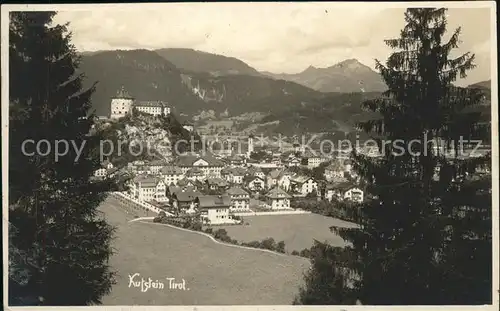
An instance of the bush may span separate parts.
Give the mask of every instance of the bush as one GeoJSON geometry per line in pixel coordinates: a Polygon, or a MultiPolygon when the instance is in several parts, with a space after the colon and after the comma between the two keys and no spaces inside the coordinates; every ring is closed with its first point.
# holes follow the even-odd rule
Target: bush
{"type": "Polygon", "coordinates": [[[300,253],[299,255],[302,257],[309,258],[311,257],[311,250],[309,249],[303,249],[300,253]]]}
{"type": "Polygon", "coordinates": [[[166,217],[166,213],[163,211],[161,211],[158,215],[158,217],[162,218],[165,217],[166,217]]]}
{"type": "Polygon", "coordinates": [[[295,250],[291,252],[291,255],[296,256],[300,256],[300,253],[297,251],[295,250]]]}
{"type": "Polygon", "coordinates": [[[213,233],[214,238],[215,238],[224,242],[230,242],[231,240],[231,239],[228,235],[226,230],[224,229],[219,229],[213,233]]]}
{"type": "Polygon", "coordinates": [[[212,234],[213,233],[213,229],[211,228],[207,228],[203,231],[208,234],[212,234]]]}
{"type": "Polygon", "coordinates": [[[281,253],[285,253],[285,243],[284,241],[280,241],[277,245],[276,247],[276,251],[281,253]]]}
{"type": "Polygon", "coordinates": [[[236,239],[232,239],[230,242],[233,244],[238,245],[239,243],[236,239]]]}
{"type": "Polygon", "coordinates": [[[255,248],[260,248],[261,244],[259,241],[250,241],[252,242],[244,243],[242,245],[255,248]]]}
{"type": "Polygon", "coordinates": [[[153,221],[153,222],[157,223],[161,223],[163,218],[158,216],[154,218],[153,221]]]}
{"type": "Polygon", "coordinates": [[[261,248],[271,250],[275,250],[276,248],[276,244],[274,239],[272,238],[268,238],[263,240],[262,241],[260,244],[261,248]]]}
{"type": "Polygon", "coordinates": [[[198,222],[194,223],[191,227],[192,230],[197,231],[202,231],[202,224],[198,222]]]}

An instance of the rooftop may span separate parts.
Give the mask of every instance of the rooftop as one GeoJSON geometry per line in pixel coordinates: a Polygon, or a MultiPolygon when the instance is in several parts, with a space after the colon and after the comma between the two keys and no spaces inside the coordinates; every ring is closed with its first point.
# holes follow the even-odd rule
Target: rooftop
{"type": "Polygon", "coordinates": [[[221,178],[208,178],[207,181],[208,184],[211,185],[223,186],[227,186],[227,181],[221,178]]]}
{"type": "Polygon", "coordinates": [[[177,192],[175,195],[178,201],[183,202],[189,202],[193,201],[202,194],[196,191],[183,191],[185,192],[180,191],[182,192],[177,192]]]}
{"type": "Polygon", "coordinates": [[[245,190],[240,187],[233,187],[229,189],[228,188],[227,193],[229,195],[250,195],[245,190]]]}
{"type": "Polygon", "coordinates": [[[122,85],[120,89],[117,92],[116,96],[114,98],[130,99],[134,99],[125,89],[123,85],[122,85]]]}
{"type": "Polygon", "coordinates": [[[173,166],[166,166],[168,167],[164,167],[161,169],[161,173],[165,175],[182,175],[182,171],[179,167],[173,166]]]}
{"type": "Polygon", "coordinates": [[[197,200],[198,200],[200,209],[201,208],[212,208],[225,207],[229,207],[231,203],[231,200],[229,196],[211,195],[207,195],[209,196],[198,196],[197,200]]]}
{"type": "Polygon", "coordinates": [[[166,107],[167,105],[168,104],[162,101],[136,101],[134,104],[135,107],[166,107]]]}
{"type": "Polygon", "coordinates": [[[282,189],[278,187],[276,187],[272,189],[266,194],[266,197],[273,199],[282,198],[280,199],[287,198],[291,198],[291,196],[282,189]]]}

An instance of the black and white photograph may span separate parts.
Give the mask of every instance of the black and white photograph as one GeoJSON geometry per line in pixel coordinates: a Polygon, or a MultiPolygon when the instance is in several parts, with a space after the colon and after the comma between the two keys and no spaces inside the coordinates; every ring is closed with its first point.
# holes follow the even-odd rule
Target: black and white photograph
{"type": "Polygon", "coordinates": [[[298,306],[332,306],[333,310],[379,306],[468,306],[466,310],[499,310],[499,255],[497,18],[495,1],[460,1],[454,2],[206,2],[66,4],[7,4],[1,6],[3,303],[5,309],[33,310],[37,307],[163,307],[169,310],[237,310],[246,306],[263,310],[289,310],[298,306]]]}

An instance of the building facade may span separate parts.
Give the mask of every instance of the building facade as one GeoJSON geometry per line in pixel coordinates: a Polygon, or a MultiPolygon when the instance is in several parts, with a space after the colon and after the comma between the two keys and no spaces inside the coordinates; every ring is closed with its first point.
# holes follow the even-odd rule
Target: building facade
{"type": "Polygon", "coordinates": [[[118,90],[117,95],[111,98],[110,111],[110,119],[118,119],[124,117],[132,112],[134,108],[141,112],[149,114],[156,116],[163,115],[168,115],[171,113],[171,109],[166,102],[158,101],[137,101],[127,92],[123,86],[118,90]]]}
{"type": "Polygon", "coordinates": [[[250,209],[250,195],[245,190],[240,187],[233,187],[229,189],[228,190],[226,194],[226,195],[230,197],[231,201],[231,204],[230,211],[238,211],[236,212],[245,211],[249,211],[250,209]]]}
{"type": "Polygon", "coordinates": [[[277,187],[269,191],[266,195],[266,205],[267,207],[273,210],[279,210],[290,209],[290,198],[292,197],[283,190],[277,187]]]}

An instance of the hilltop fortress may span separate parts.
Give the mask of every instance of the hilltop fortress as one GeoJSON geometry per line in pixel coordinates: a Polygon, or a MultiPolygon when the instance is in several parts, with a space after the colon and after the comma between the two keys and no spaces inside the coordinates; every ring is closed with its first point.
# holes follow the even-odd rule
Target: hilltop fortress
{"type": "Polygon", "coordinates": [[[136,101],[122,86],[120,90],[118,90],[117,95],[111,99],[110,108],[110,119],[118,119],[125,116],[131,112],[133,108],[137,109],[139,111],[150,114],[155,116],[160,115],[169,115],[172,109],[165,102],[159,101],[136,101]]]}

